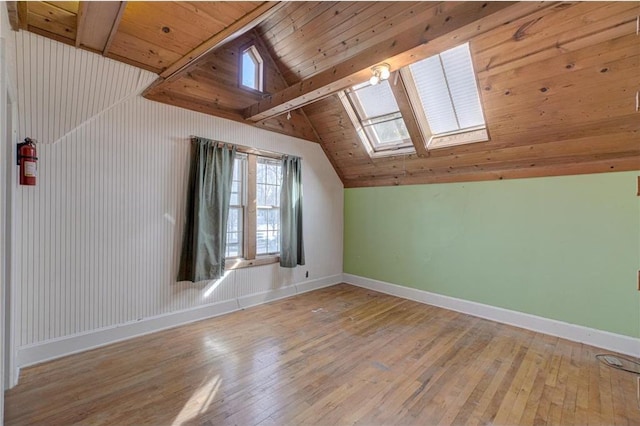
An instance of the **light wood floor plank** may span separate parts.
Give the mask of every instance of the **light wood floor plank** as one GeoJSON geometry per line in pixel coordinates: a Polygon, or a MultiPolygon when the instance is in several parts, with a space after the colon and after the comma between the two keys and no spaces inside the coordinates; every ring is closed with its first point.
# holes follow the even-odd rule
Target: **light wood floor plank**
{"type": "Polygon", "coordinates": [[[6,425],[237,425],[346,424],[485,425],[514,424],[531,425],[640,424],[640,412],[635,403],[635,376],[608,367],[596,361],[595,354],[607,352],[596,348],[343,284],[138,338],[24,369],[18,386],[5,393],[6,425]]]}

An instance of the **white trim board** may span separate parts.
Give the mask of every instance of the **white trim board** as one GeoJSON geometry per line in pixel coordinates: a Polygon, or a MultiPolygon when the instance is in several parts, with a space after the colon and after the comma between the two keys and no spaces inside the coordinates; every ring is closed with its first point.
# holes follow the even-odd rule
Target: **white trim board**
{"type": "Polygon", "coordinates": [[[343,276],[339,274],[291,285],[278,289],[246,296],[217,303],[197,307],[190,309],[147,318],[134,322],[51,340],[19,348],[17,355],[17,364],[19,368],[33,365],[65,356],[93,349],[144,335],[233,312],[257,305],[326,287],[341,283],[343,276]]]}
{"type": "Polygon", "coordinates": [[[636,357],[640,357],[640,339],[577,325],[493,306],[442,295],[412,288],[345,273],[343,277],[345,283],[419,302],[506,324],[574,341],[636,357]]]}

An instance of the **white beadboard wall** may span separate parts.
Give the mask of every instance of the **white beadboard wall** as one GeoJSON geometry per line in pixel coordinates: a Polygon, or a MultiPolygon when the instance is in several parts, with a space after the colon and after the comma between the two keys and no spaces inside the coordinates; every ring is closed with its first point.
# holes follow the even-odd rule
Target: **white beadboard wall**
{"type": "Polygon", "coordinates": [[[40,140],[37,187],[15,187],[17,239],[15,259],[18,327],[17,351],[142,320],[231,300],[259,301],[271,292],[309,281],[340,282],[342,270],[342,184],[318,144],[146,100],[135,94],[155,78],[154,74],[23,31],[16,34],[20,139],[28,136],[40,140]],[[305,246],[308,265],[291,270],[272,265],[233,271],[214,288],[208,283],[175,282],[182,236],[190,134],[303,157],[305,246]]]}

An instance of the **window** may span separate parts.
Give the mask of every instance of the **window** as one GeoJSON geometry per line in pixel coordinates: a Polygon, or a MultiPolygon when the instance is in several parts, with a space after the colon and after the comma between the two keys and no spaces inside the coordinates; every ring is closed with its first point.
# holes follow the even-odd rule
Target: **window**
{"type": "Polygon", "coordinates": [[[417,62],[401,70],[417,120],[423,134],[428,141],[427,148],[435,148],[489,140],[483,114],[469,47],[467,43],[417,62]]]}
{"type": "Polygon", "coordinates": [[[381,156],[405,154],[416,152],[388,81],[384,80],[376,85],[371,85],[367,82],[353,87],[342,94],[340,98],[358,133],[367,150],[371,156],[381,156]]]}
{"type": "Polygon", "coordinates": [[[258,91],[263,91],[263,61],[255,45],[252,45],[242,51],[240,69],[240,80],[241,86],[258,91]]]}
{"type": "Polygon", "coordinates": [[[257,217],[257,244],[256,255],[275,254],[279,252],[279,233],[278,235],[280,220],[280,190],[282,178],[280,161],[261,157],[257,157],[256,189],[257,217]]]}
{"type": "Polygon", "coordinates": [[[246,203],[245,182],[247,157],[243,154],[238,153],[235,158],[230,203],[227,226],[227,239],[225,257],[230,258],[241,258],[244,254],[244,241],[243,234],[245,210],[246,203]]]}
{"type": "Polygon", "coordinates": [[[227,236],[226,255],[227,259],[236,259],[237,263],[227,262],[231,267],[246,266],[272,262],[276,261],[280,250],[279,230],[280,226],[280,194],[282,178],[282,170],[280,160],[252,153],[237,153],[235,161],[227,229],[227,236]]]}

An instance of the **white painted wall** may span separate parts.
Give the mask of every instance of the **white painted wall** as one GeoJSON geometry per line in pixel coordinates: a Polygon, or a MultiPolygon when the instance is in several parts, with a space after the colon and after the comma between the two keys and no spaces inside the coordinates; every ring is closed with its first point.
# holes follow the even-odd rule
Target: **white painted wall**
{"type": "Polygon", "coordinates": [[[116,331],[129,329],[134,335],[198,318],[183,314],[214,304],[227,306],[225,310],[291,294],[299,289],[339,282],[342,274],[342,184],[318,144],[146,100],[134,94],[155,78],[153,74],[24,31],[16,35],[20,140],[28,136],[38,140],[38,186],[16,188],[15,207],[18,214],[15,248],[16,259],[18,364],[25,365],[129,336],[116,331]],[[183,228],[186,180],[188,169],[189,138],[191,134],[303,157],[305,246],[308,265],[291,270],[272,265],[233,271],[214,289],[206,283],[195,284],[175,281],[183,228]],[[130,325],[140,321],[150,321],[143,331],[130,325]]]}

